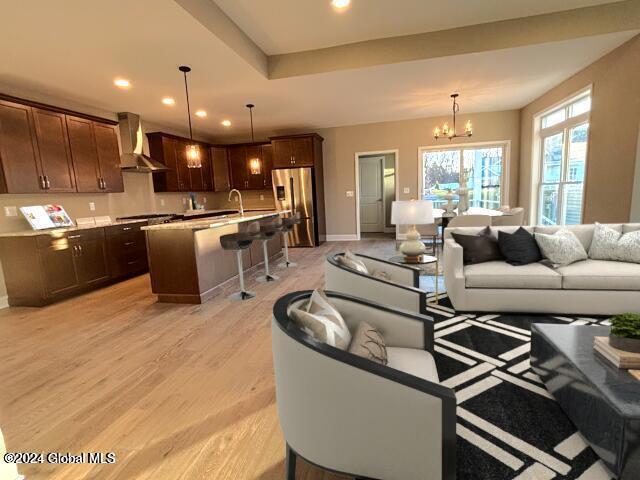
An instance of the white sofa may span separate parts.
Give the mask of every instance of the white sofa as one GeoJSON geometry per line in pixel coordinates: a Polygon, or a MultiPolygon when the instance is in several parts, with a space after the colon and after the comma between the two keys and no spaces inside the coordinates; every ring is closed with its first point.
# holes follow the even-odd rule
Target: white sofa
{"type": "Polygon", "coordinates": [[[325,291],[331,302],[339,311],[352,332],[362,319],[381,332],[387,346],[388,365],[383,365],[315,340],[297,327],[290,317],[290,309],[307,304],[312,291],[290,293],[277,300],[273,309],[272,341],[278,415],[286,443],[286,480],[295,480],[296,457],[300,457],[326,471],[358,478],[417,480],[454,480],[456,465],[456,398],[453,390],[440,384],[433,356],[435,344],[433,319],[425,316],[336,292],[325,291]]]}
{"type": "MultiPolygon", "coordinates": [[[[495,261],[463,266],[463,249],[451,236],[452,232],[471,235],[477,234],[485,227],[446,228],[444,236],[444,268],[446,288],[454,308],[459,311],[551,313],[564,314],[607,315],[628,312],[640,312],[640,264],[588,259],[554,269],[542,263],[536,263],[523,266],[513,266],[503,261],[495,261]]],[[[570,226],[546,226],[524,227],[527,231],[551,234],[561,228],[566,228],[574,232],[588,253],[595,225],[574,225],[570,226]]],[[[640,224],[607,224],[612,228],[623,233],[640,230],[640,224]]],[[[499,230],[511,233],[520,227],[492,227],[492,235],[497,236],[499,230]]]]}

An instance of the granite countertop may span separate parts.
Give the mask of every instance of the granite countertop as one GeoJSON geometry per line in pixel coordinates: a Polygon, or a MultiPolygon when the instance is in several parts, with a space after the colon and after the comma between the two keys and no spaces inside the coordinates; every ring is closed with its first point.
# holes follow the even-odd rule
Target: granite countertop
{"type": "Polygon", "coordinates": [[[147,223],[147,219],[134,219],[130,220],[114,221],[98,225],[88,225],[68,227],[48,229],[44,230],[26,230],[14,232],[0,233],[0,238],[11,237],[25,237],[47,235],[54,233],[62,233],[99,228],[138,223],[147,223]]]}
{"type": "Polygon", "coordinates": [[[259,220],[263,218],[274,217],[286,212],[281,212],[273,210],[268,210],[259,213],[247,212],[243,215],[237,214],[227,215],[210,218],[206,218],[193,220],[186,220],[179,222],[175,222],[163,224],[151,225],[142,227],[142,230],[156,231],[157,230],[201,230],[221,227],[234,224],[259,220]]]}

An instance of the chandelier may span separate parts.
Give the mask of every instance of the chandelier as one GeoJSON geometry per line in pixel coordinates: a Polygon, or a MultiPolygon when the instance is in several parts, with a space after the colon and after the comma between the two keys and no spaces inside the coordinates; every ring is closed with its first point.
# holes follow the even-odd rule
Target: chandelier
{"type": "MultiPolygon", "coordinates": [[[[259,156],[253,156],[249,161],[249,167],[251,175],[259,175],[262,173],[262,169],[261,160],[259,156]]],[[[250,114],[251,134],[251,141],[252,145],[255,141],[254,136],[253,117],[252,114],[252,110],[255,106],[252,104],[247,104],[246,106],[249,110],[250,114]]]]}
{"type": "Polygon", "coordinates": [[[437,127],[435,128],[433,133],[436,140],[437,140],[441,137],[446,137],[450,140],[454,138],[461,137],[471,137],[473,132],[472,131],[472,125],[470,119],[466,122],[464,130],[464,134],[456,134],[456,115],[459,110],[459,105],[456,100],[459,95],[458,93],[454,93],[450,95],[453,100],[452,113],[453,111],[453,125],[451,128],[448,123],[449,122],[445,122],[442,127],[443,128],[437,127]]]}
{"type": "Polygon", "coordinates": [[[189,134],[191,143],[186,148],[187,168],[202,168],[202,163],[201,156],[199,148],[197,144],[193,142],[189,97],[187,78],[187,73],[191,71],[191,68],[187,66],[180,66],[179,69],[184,75],[185,90],[188,116],[189,134]]]}

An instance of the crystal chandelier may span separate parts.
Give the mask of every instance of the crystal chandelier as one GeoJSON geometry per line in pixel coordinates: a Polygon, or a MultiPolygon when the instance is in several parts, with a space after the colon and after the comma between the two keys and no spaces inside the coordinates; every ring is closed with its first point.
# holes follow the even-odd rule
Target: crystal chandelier
{"type": "Polygon", "coordinates": [[[473,132],[472,129],[472,125],[470,120],[467,121],[465,125],[464,134],[456,134],[456,115],[459,110],[459,105],[456,100],[459,95],[458,93],[454,93],[450,95],[453,100],[452,113],[453,111],[453,125],[451,128],[448,123],[449,122],[445,122],[442,127],[443,128],[437,127],[435,128],[433,133],[436,140],[437,140],[441,137],[446,137],[450,140],[454,138],[461,137],[471,137],[473,132]]]}

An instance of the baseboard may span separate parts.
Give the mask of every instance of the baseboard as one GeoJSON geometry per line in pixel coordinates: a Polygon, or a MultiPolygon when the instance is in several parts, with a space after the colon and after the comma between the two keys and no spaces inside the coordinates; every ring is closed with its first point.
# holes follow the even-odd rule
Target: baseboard
{"type": "Polygon", "coordinates": [[[6,295],[0,297],[0,309],[7,308],[9,307],[8,298],[8,296],[6,295]]]}
{"type": "Polygon", "coordinates": [[[344,235],[327,235],[325,239],[329,242],[336,241],[357,241],[359,237],[355,234],[348,234],[344,235]]]}

